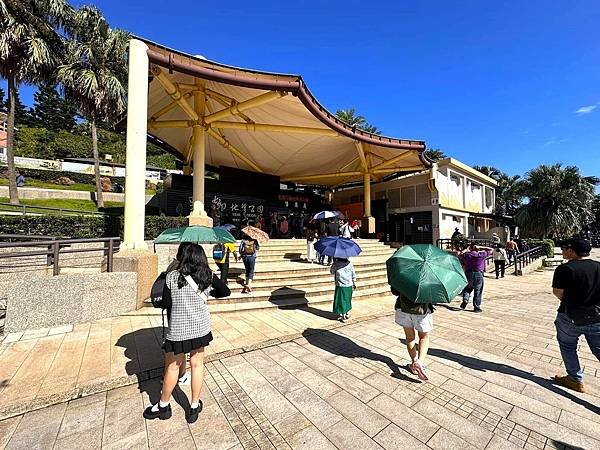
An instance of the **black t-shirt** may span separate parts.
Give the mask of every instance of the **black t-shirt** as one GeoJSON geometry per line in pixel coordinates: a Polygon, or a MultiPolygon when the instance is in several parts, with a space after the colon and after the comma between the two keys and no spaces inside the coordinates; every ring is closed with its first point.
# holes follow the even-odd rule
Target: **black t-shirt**
{"type": "Polygon", "coordinates": [[[562,312],[567,313],[571,318],[577,310],[584,309],[600,309],[592,307],[596,306],[600,307],[600,263],[596,261],[588,259],[582,259],[580,260],[573,260],[557,267],[554,276],[552,286],[553,288],[564,289],[563,297],[558,312],[562,312]]]}

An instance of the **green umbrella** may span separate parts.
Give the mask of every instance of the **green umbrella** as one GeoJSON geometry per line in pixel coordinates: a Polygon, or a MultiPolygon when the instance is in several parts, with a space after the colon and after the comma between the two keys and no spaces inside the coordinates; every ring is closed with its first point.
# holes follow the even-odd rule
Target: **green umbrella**
{"type": "Polygon", "coordinates": [[[181,242],[208,243],[214,243],[218,242],[229,243],[234,243],[235,239],[231,233],[224,229],[214,228],[202,226],[189,226],[191,227],[175,228],[169,228],[164,231],[155,239],[154,243],[157,244],[176,243],[181,242]]]}
{"type": "Polygon", "coordinates": [[[465,274],[457,257],[435,246],[428,244],[417,244],[405,246],[396,251],[386,262],[388,281],[391,286],[408,298],[416,303],[448,303],[461,292],[467,284],[465,274]]]}

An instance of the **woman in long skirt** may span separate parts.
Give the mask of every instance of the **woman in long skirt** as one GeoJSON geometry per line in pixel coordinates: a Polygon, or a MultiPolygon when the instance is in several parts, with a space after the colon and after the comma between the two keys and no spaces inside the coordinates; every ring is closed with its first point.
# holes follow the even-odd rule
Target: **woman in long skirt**
{"type": "Polygon", "coordinates": [[[335,258],[330,270],[330,273],[334,275],[335,283],[335,290],[333,306],[333,313],[338,316],[338,320],[342,322],[350,318],[349,311],[353,308],[351,303],[353,291],[356,287],[356,274],[352,264],[347,258],[335,258]]]}

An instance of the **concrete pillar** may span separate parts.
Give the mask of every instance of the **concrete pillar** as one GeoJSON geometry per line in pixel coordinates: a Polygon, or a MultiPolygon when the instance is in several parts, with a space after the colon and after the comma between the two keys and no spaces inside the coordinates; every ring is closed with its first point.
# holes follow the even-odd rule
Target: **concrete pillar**
{"type": "Polygon", "coordinates": [[[121,246],[122,249],[147,249],[144,239],[145,207],[145,177],[147,133],[148,78],[149,60],[147,54],[148,46],[140,40],[132,39],[129,46],[128,104],[127,109],[126,164],[124,227],[124,241],[121,246]]]}
{"type": "Polygon", "coordinates": [[[148,78],[149,60],[147,54],[148,47],[141,41],[132,38],[129,47],[129,67],[127,121],[126,153],[125,210],[124,239],[119,252],[114,256],[113,267],[114,272],[137,272],[137,308],[143,307],[145,299],[149,297],[152,284],[157,276],[158,268],[158,257],[147,249],[144,239],[145,209],[145,180],[148,108],[148,78]]]}
{"type": "MultiPolygon", "coordinates": [[[[205,193],[205,166],[206,144],[206,134],[204,126],[201,124],[193,125],[192,136],[192,144],[191,148],[193,159],[193,204],[192,211],[189,217],[189,225],[195,225],[212,226],[212,220],[207,214],[204,207],[205,193]]],[[[194,93],[194,109],[200,118],[202,123],[205,115],[206,99],[204,89],[204,81],[199,79],[195,79],[195,83],[198,88],[194,93]]]]}

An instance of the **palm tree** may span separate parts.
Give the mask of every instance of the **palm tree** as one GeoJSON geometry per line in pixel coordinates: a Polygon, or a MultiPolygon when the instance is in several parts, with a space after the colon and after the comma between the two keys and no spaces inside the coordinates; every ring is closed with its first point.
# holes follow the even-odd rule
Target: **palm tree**
{"type": "Polygon", "coordinates": [[[66,0],[0,0],[0,76],[7,79],[8,89],[7,148],[7,158],[10,204],[19,204],[14,161],[14,133],[16,98],[20,83],[36,83],[52,78],[55,67],[59,62],[64,50],[64,42],[60,33],[61,28],[72,14],[72,10],[66,0]]]}
{"type": "Polygon", "coordinates": [[[355,108],[351,108],[347,109],[343,109],[337,110],[335,114],[337,118],[344,122],[351,127],[355,127],[364,131],[368,132],[372,134],[381,134],[381,131],[375,126],[367,122],[364,117],[356,114],[355,108]]]}
{"type": "Polygon", "coordinates": [[[517,222],[523,233],[535,237],[545,237],[560,238],[573,235],[593,220],[591,207],[594,199],[595,187],[600,181],[597,177],[585,177],[581,175],[579,169],[573,166],[564,167],[560,164],[555,164],[551,166],[543,165],[528,172],[523,182],[523,191],[530,201],[521,207],[516,216],[517,222]]]}
{"type": "Polygon", "coordinates": [[[430,148],[425,150],[425,156],[430,160],[434,162],[436,162],[447,157],[442,150],[438,149],[432,149],[430,148]]]}
{"type": "Polygon", "coordinates": [[[111,123],[126,109],[127,52],[129,34],[123,30],[111,29],[99,10],[94,7],[84,6],[76,11],[72,26],[68,31],[71,38],[67,45],[67,55],[64,63],[59,67],[58,78],[66,97],[77,106],[80,114],[88,120],[91,130],[97,195],[96,199],[98,208],[104,207],[99,165],[97,125],[104,122],[111,123]]]}

